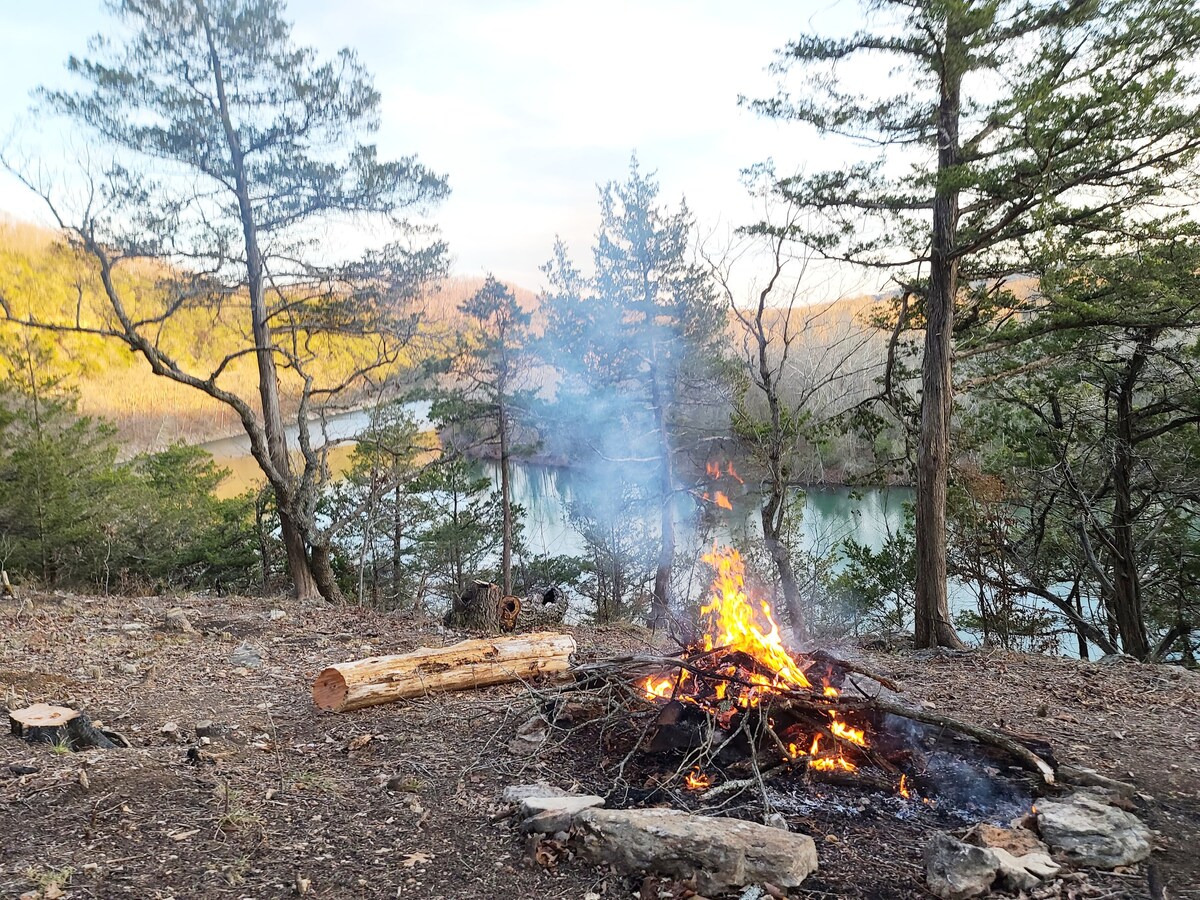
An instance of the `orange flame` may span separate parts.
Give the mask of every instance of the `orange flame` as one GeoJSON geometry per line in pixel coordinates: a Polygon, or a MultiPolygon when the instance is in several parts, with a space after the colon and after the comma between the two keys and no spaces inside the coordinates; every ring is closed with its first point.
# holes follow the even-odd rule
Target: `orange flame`
{"type": "Polygon", "coordinates": [[[812,769],[820,771],[830,771],[838,769],[849,772],[853,772],[857,770],[857,766],[840,755],[835,757],[826,757],[812,760],[809,764],[812,769]]]}
{"type": "Polygon", "coordinates": [[[800,689],[812,686],[804,672],[783,646],[779,628],[773,617],[770,604],[762,601],[759,605],[761,612],[756,611],[745,591],[745,570],[743,560],[736,549],[715,549],[702,558],[716,569],[712,599],[701,610],[701,615],[707,618],[707,632],[705,636],[705,649],[710,651],[718,645],[732,651],[742,651],[764,664],[765,668],[776,673],[774,680],[759,677],[751,680],[769,687],[788,689],[800,689]]]}
{"type": "Polygon", "coordinates": [[[688,790],[700,790],[709,787],[711,783],[711,778],[700,770],[699,766],[697,766],[685,776],[685,785],[688,790]]]}
{"type": "Polygon", "coordinates": [[[830,727],[831,733],[845,740],[863,747],[867,746],[864,730],[851,727],[837,719],[837,712],[832,710],[829,713],[832,721],[830,727]]]}
{"type": "Polygon", "coordinates": [[[823,689],[823,693],[824,697],[835,698],[841,695],[837,688],[827,685],[823,689]]]}
{"type": "Polygon", "coordinates": [[[720,478],[722,473],[719,462],[713,461],[709,461],[706,465],[707,476],[715,480],[720,478]]]}
{"type": "Polygon", "coordinates": [[[726,474],[742,484],[745,483],[735,470],[732,461],[728,461],[726,474]]]}
{"type": "Polygon", "coordinates": [[[717,491],[715,494],[715,502],[718,507],[728,510],[732,510],[733,508],[732,504],[723,492],[717,491]]]}
{"type": "Polygon", "coordinates": [[[910,799],[910,792],[906,783],[906,775],[902,774],[900,779],[899,788],[899,795],[905,799],[910,799]]]}
{"type": "Polygon", "coordinates": [[[646,700],[652,700],[657,698],[664,699],[670,699],[674,691],[675,683],[675,678],[664,678],[656,680],[654,676],[648,676],[641,685],[645,693],[646,700]]]}

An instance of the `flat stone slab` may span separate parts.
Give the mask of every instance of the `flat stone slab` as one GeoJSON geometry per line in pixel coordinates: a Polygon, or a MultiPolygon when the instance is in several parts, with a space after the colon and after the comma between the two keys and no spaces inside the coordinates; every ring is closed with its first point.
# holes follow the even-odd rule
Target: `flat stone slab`
{"type": "Polygon", "coordinates": [[[1147,858],[1152,850],[1152,835],[1149,828],[1136,816],[1084,794],[1075,794],[1061,802],[1039,802],[1037,815],[1040,834],[1050,846],[1076,865],[1110,869],[1139,862],[1147,858]]]}
{"type": "Polygon", "coordinates": [[[628,872],[645,871],[685,879],[695,878],[700,893],[715,893],[766,881],[785,889],[797,887],[819,867],[815,845],[809,836],[737,819],[700,816],[669,809],[610,810],[592,807],[580,813],[575,820],[575,841],[580,857],[595,864],[613,865],[628,872]]]}
{"type": "Polygon", "coordinates": [[[518,803],[532,797],[575,796],[569,791],[541,782],[532,784],[510,785],[503,790],[502,799],[508,803],[518,803]]]}

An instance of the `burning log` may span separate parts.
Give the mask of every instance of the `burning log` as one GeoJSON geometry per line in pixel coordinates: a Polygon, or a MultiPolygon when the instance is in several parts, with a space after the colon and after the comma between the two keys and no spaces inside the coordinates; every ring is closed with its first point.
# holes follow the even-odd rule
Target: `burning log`
{"type": "Polygon", "coordinates": [[[468,640],[446,647],[421,649],[405,654],[370,658],[329,666],[319,674],[313,685],[312,694],[315,704],[325,710],[343,712],[438,692],[477,688],[567,672],[571,655],[576,649],[575,639],[568,635],[544,632],[505,638],[468,640]]]}
{"type": "Polygon", "coordinates": [[[883,728],[889,715],[948,729],[1002,751],[1050,785],[1056,779],[1054,766],[1014,737],[922,708],[910,708],[885,697],[843,695],[843,687],[850,672],[870,678],[894,692],[899,686],[879,673],[821,652],[795,656],[786,649],[769,603],[747,596],[742,561],[736,551],[715,551],[704,558],[716,570],[711,601],[700,610],[706,627],[702,636],[676,657],[635,656],[578,668],[583,683],[605,675],[605,666],[647,673],[636,684],[643,700],[661,708],[643,749],[691,752],[703,748],[708,760],[729,771],[746,770],[742,762],[748,758],[755,777],[737,785],[760,784],[770,769],[799,770],[821,780],[857,778],[859,783],[894,784],[903,773],[897,762],[910,760],[905,754],[889,756],[890,734],[883,728]]]}

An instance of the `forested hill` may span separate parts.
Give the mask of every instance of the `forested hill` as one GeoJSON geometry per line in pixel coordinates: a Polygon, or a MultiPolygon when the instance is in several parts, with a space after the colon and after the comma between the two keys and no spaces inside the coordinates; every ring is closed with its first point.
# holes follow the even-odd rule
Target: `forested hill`
{"type": "MultiPolygon", "coordinates": [[[[192,444],[241,433],[241,424],[229,408],[200,392],[153,375],[147,362],[115,341],[81,334],[27,334],[0,320],[0,335],[5,340],[37,340],[48,354],[47,364],[79,393],[79,411],[112,422],[127,453],[164,449],[177,441],[192,444]]],[[[52,230],[9,219],[0,219],[0,292],[20,310],[29,310],[45,320],[69,316],[80,296],[90,296],[97,288],[95,274],[89,263],[63,248],[52,230]]],[[[882,363],[885,334],[868,325],[880,302],[878,297],[862,296],[796,308],[791,314],[792,329],[799,333],[804,358],[853,367],[852,392],[868,391],[882,363]]],[[[461,307],[482,286],[484,278],[455,276],[444,280],[420,302],[421,328],[407,363],[417,363],[421,355],[436,352],[446,337],[465,329],[461,307]]],[[[231,345],[227,334],[244,326],[234,315],[178,315],[161,339],[174,348],[177,357],[205,373],[219,362],[213,349],[231,345]]],[[[256,373],[248,359],[232,363],[221,378],[240,395],[254,397],[256,373]]],[[[535,330],[545,326],[537,292],[524,287],[510,286],[521,307],[533,313],[535,330]]],[[[743,334],[730,314],[729,352],[741,355],[743,334]]],[[[138,289],[153,296],[155,275],[147,266],[138,277],[145,279],[138,289]]],[[[764,320],[769,329],[783,325],[783,311],[768,310],[764,320]]],[[[284,398],[294,411],[298,393],[284,375],[284,398]]],[[[342,362],[332,354],[327,365],[336,366],[342,362]]]]}

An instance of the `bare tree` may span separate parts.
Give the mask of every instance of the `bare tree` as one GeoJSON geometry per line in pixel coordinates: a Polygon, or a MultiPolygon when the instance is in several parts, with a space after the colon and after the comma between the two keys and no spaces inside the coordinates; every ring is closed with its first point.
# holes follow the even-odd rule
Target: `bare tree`
{"type": "Polygon", "coordinates": [[[785,604],[794,633],[800,639],[807,635],[806,615],[785,527],[795,500],[802,444],[848,405],[863,372],[877,373],[883,365],[877,354],[869,351],[879,343],[872,329],[845,319],[840,329],[833,325],[838,313],[835,302],[811,303],[805,279],[812,257],[789,240],[798,211],[786,208],[776,212],[777,223],[766,220],[720,254],[705,254],[712,273],[740,331],[742,368],[755,395],[738,397],[733,412],[733,430],[763,469],[760,515],[765,545],[777,570],[785,604]],[[764,280],[749,304],[744,304],[734,276],[738,261],[748,256],[759,263],[765,253],[764,280]],[[820,338],[813,337],[818,328],[824,331],[820,338]]]}
{"type": "Polygon", "coordinates": [[[88,85],[81,92],[41,92],[46,105],[84,127],[115,155],[101,175],[88,176],[79,209],[64,201],[65,187],[6,160],[5,164],[43,197],[71,247],[91,263],[99,289],[81,284],[77,308],[52,312],[4,297],[6,315],[27,326],[98,335],[122,342],[146,360],[155,374],[202,392],[236,411],[253,453],[275,495],[291,579],[299,597],[341,598],[329,561],[329,538],[316,513],[322,485],[328,476],[327,445],[314,439],[309,421],[323,409],[355,401],[367,387],[394,374],[416,321],[407,306],[425,283],[445,270],[443,245],[423,239],[401,216],[443,198],[447,184],[410,157],[392,163],[379,160],[374,146],[355,140],[378,127],[379,95],[351,50],[323,63],[311,49],[295,47],[279,0],[113,0],[109,9],[130,30],[121,45],[98,38],[95,58],[70,58],[68,68],[88,85]],[[351,262],[332,262],[320,228],[369,216],[402,239],[351,262]],[[205,315],[218,324],[229,344],[199,354],[182,353],[189,326],[205,315]],[[238,395],[228,379],[245,359],[257,366],[257,398],[238,395]],[[152,298],[133,288],[135,272],[155,272],[159,285],[152,298]],[[301,462],[297,471],[285,428],[286,415],[293,414],[301,462]]]}

